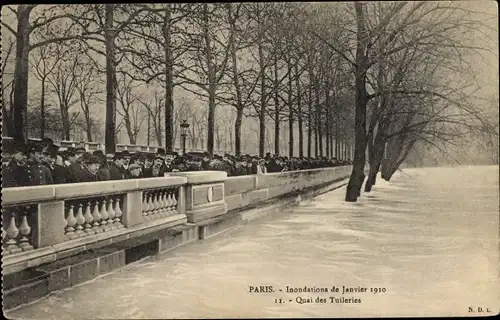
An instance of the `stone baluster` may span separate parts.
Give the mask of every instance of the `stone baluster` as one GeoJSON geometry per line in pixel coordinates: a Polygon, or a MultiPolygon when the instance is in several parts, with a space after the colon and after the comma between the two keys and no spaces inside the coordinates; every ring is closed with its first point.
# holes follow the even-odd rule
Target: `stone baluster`
{"type": "Polygon", "coordinates": [[[149,192],[145,191],[144,193],[144,197],[143,214],[145,216],[147,216],[149,212],[149,199],[150,195],[149,192]]]}
{"type": "Polygon", "coordinates": [[[23,251],[32,250],[33,246],[30,244],[29,237],[31,233],[31,227],[29,226],[27,216],[30,212],[31,206],[21,206],[20,209],[22,215],[22,219],[21,224],[19,228],[20,237],[19,242],[19,246],[23,251]]]}
{"type": "Polygon", "coordinates": [[[167,201],[166,200],[167,204],[167,213],[170,214],[171,212],[172,200],[171,195],[168,189],[165,191],[167,195],[166,197],[167,201]]]}
{"type": "Polygon", "coordinates": [[[114,219],[116,215],[115,214],[113,207],[113,198],[110,197],[108,200],[108,206],[107,210],[108,214],[108,219],[107,224],[111,226],[114,224],[114,219]]]}
{"type": "Polygon", "coordinates": [[[68,212],[68,215],[66,219],[67,225],[66,230],[66,234],[71,238],[73,238],[75,235],[75,228],[74,228],[77,222],[74,215],[74,206],[71,202],[68,212]]]}
{"type": "Polygon", "coordinates": [[[168,209],[166,198],[166,194],[165,190],[161,190],[160,193],[160,208],[161,206],[160,213],[161,215],[165,215],[167,213],[168,209]]]}
{"type": "Polygon", "coordinates": [[[94,234],[93,229],[92,231],[92,226],[94,218],[92,214],[91,213],[91,202],[89,201],[88,200],[85,207],[85,211],[84,216],[85,220],[84,231],[90,234],[94,234]]]}
{"type": "Polygon", "coordinates": [[[76,234],[80,236],[84,235],[83,234],[83,226],[85,222],[85,219],[83,215],[83,205],[84,204],[80,203],[78,205],[77,213],[75,217],[76,221],[76,234]]]}
{"type": "Polygon", "coordinates": [[[144,191],[142,197],[143,198],[142,205],[142,213],[145,217],[147,210],[147,192],[144,191]]]}
{"type": "Polygon", "coordinates": [[[104,198],[102,201],[101,212],[100,210],[101,218],[101,227],[106,225],[107,223],[108,217],[108,213],[106,209],[106,201],[104,198]]]}
{"type": "Polygon", "coordinates": [[[154,213],[159,215],[161,207],[160,205],[159,198],[160,194],[160,190],[158,190],[154,192],[154,213]]]}
{"type": "Polygon", "coordinates": [[[102,218],[99,209],[99,200],[95,200],[94,208],[92,213],[93,219],[93,229],[95,233],[101,232],[99,228],[101,219],[102,218]]]}
{"type": "Polygon", "coordinates": [[[172,210],[171,208],[172,213],[177,214],[177,204],[176,193],[176,189],[171,189],[172,191],[172,210]]]}
{"type": "Polygon", "coordinates": [[[6,235],[7,239],[6,244],[8,249],[10,253],[17,253],[22,251],[22,250],[18,245],[16,239],[19,234],[19,230],[16,225],[16,212],[13,208],[11,211],[11,218],[8,226],[6,230],[6,235]]]}
{"type": "Polygon", "coordinates": [[[146,216],[150,215],[152,214],[154,209],[152,201],[153,196],[151,192],[148,192],[147,199],[147,211],[146,216]]]}
{"type": "Polygon", "coordinates": [[[121,217],[123,213],[120,206],[120,196],[118,196],[115,201],[115,209],[114,207],[115,215],[115,222],[117,223],[121,223],[121,217]]]}

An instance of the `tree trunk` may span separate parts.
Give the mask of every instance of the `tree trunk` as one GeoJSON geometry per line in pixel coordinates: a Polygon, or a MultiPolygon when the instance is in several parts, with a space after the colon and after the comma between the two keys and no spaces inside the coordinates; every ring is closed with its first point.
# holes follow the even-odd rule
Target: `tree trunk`
{"type": "Polygon", "coordinates": [[[41,92],[40,111],[40,137],[42,140],[45,136],[45,77],[43,77],[41,83],[41,92]]]}
{"type": "Polygon", "coordinates": [[[63,139],[67,141],[71,140],[70,133],[71,131],[69,117],[68,108],[65,103],[60,103],[60,110],[62,125],[62,133],[63,139]]]}
{"type": "Polygon", "coordinates": [[[261,40],[260,31],[259,33],[259,39],[258,46],[260,69],[260,77],[261,75],[260,84],[261,93],[260,97],[259,130],[259,156],[263,158],[265,151],[265,140],[266,132],[265,119],[266,105],[265,84],[266,86],[265,77],[265,68],[263,50],[261,40]]]}
{"type": "Polygon", "coordinates": [[[86,115],[86,130],[87,140],[88,142],[92,142],[93,141],[92,134],[92,120],[89,115],[86,115]]]}
{"type": "Polygon", "coordinates": [[[337,110],[336,118],[336,122],[335,129],[336,130],[335,137],[335,156],[338,160],[339,159],[341,158],[340,153],[340,130],[340,119],[339,110],[337,110]]]}
{"type": "Polygon", "coordinates": [[[312,154],[311,155],[312,149],[312,132],[313,128],[312,117],[312,90],[310,86],[309,85],[308,96],[308,137],[307,156],[309,158],[311,158],[312,154]]]}
{"type": "Polygon", "coordinates": [[[370,192],[373,186],[376,182],[376,178],[379,171],[384,154],[384,150],[385,142],[382,137],[383,133],[383,129],[380,125],[378,131],[375,137],[375,143],[372,139],[368,140],[368,149],[370,168],[367,181],[365,185],[365,192],[370,192]]]}
{"type": "Polygon", "coordinates": [[[209,101],[208,122],[207,145],[207,151],[211,154],[209,155],[213,155],[214,147],[214,140],[215,118],[215,109],[216,105],[215,100],[215,85],[211,83],[209,91],[209,101]]]}
{"type": "Polygon", "coordinates": [[[292,68],[290,60],[288,60],[288,156],[290,159],[293,158],[293,147],[294,143],[293,128],[293,121],[292,90],[293,90],[292,83],[293,79],[292,78],[292,68]]]}
{"type": "Polygon", "coordinates": [[[172,152],[174,146],[173,129],[173,114],[174,110],[173,97],[173,65],[171,47],[171,34],[170,30],[171,18],[170,4],[167,4],[164,17],[163,26],[163,35],[165,42],[164,46],[165,56],[165,148],[167,152],[172,152]]]}
{"type": "Polygon", "coordinates": [[[116,149],[116,103],[116,71],[115,48],[114,40],[116,35],[114,34],[113,27],[113,21],[114,9],[113,4],[105,4],[105,20],[106,28],[105,32],[106,68],[106,118],[105,141],[105,149],[106,153],[115,153],[116,149]]]}
{"type": "Polygon", "coordinates": [[[314,114],[315,122],[314,128],[315,136],[315,157],[319,156],[320,139],[319,132],[320,121],[319,102],[319,91],[316,83],[315,94],[315,110],[314,114]]]}
{"type": "Polygon", "coordinates": [[[275,88],[274,97],[275,112],[274,117],[275,117],[274,121],[275,123],[274,138],[274,153],[276,154],[280,154],[280,120],[279,97],[279,93],[277,89],[278,83],[278,65],[277,56],[275,56],[274,59],[274,84],[275,88]]]}
{"type": "Polygon", "coordinates": [[[352,171],[347,188],[345,201],[349,202],[353,202],[357,201],[365,176],[364,172],[365,164],[366,136],[366,107],[368,100],[365,84],[368,65],[366,54],[366,48],[367,36],[365,28],[364,14],[363,9],[363,4],[359,2],[354,3],[356,13],[357,27],[357,42],[356,53],[355,76],[355,151],[352,171]]]}
{"type": "Polygon", "coordinates": [[[325,155],[326,157],[330,157],[330,141],[331,137],[330,132],[330,125],[331,121],[330,116],[330,108],[331,104],[329,90],[328,84],[325,90],[325,91],[326,96],[325,97],[326,104],[325,107],[326,116],[325,119],[325,133],[326,139],[325,143],[326,147],[325,149],[326,153],[325,155]]]}
{"type": "Polygon", "coordinates": [[[18,6],[17,19],[16,55],[15,63],[14,78],[14,103],[11,108],[14,131],[12,132],[12,136],[16,143],[20,145],[25,145],[25,133],[26,127],[25,118],[27,109],[28,97],[29,62],[30,30],[30,20],[31,6],[23,5],[18,6]]]}
{"type": "Polygon", "coordinates": [[[243,111],[244,110],[239,108],[237,111],[235,123],[235,152],[236,156],[240,156],[241,154],[241,131],[242,125],[243,111]]]}
{"type": "Polygon", "coordinates": [[[299,157],[302,158],[303,156],[303,125],[302,114],[301,95],[298,68],[297,64],[296,63],[294,67],[295,71],[295,76],[296,76],[295,80],[296,84],[297,100],[297,117],[298,121],[299,137],[298,136],[299,142],[299,157]]]}

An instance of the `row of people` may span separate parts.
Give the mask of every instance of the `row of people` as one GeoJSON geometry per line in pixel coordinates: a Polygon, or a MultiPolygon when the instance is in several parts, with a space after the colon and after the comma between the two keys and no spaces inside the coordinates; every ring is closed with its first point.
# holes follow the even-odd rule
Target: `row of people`
{"type": "Polygon", "coordinates": [[[168,172],[214,170],[227,172],[228,176],[237,176],[329,167],[350,164],[346,161],[339,161],[335,159],[319,158],[290,158],[268,154],[263,158],[247,155],[237,157],[229,154],[211,156],[207,152],[202,155],[185,154],[181,156],[174,152],[168,153],[160,147],[156,154],[146,153],[130,153],[126,151],[109,154],[104,154],[100,149],[92,153],[86,152],[84,148],[72,148],[62,151],[50,141],[29,145],[26,151],[14,145],[4,148],[5,162],[2,163],[3,187],[9,187],[72,183],[154,177],[162,177],[168,172]]]}

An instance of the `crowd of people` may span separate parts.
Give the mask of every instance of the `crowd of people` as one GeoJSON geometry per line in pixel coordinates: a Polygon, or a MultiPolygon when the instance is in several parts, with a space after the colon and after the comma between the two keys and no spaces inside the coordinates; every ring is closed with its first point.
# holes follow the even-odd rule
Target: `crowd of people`
{"type": "Polygon", "coordinates": [[[162,148],[158,148],[157,153],[145,153],[141,152],[131,153],[127,151],[106,154],[100,150],[89,153],[83,148],[69,148],[62,150],[49,139],[44,139],[40,142],[30,143],[27,147],[18,146],[11,141],[4,141],[2,153],[2,163],[3,187],[12,187],[86,182],[155,177],[160,177],[169,172],[214,170],[227,172],[228,176],[238,176],[320,168],[348,165],[350,161],[341,161],[324,157],[311,158],[299,157],[288,158],[267,153],[265,157],[261,157],[248,155],[236,156],[228,154],[211,156],[208,152],[201,154],[188,154],[180,155],[175,152],[167,152],[162,148]]]}

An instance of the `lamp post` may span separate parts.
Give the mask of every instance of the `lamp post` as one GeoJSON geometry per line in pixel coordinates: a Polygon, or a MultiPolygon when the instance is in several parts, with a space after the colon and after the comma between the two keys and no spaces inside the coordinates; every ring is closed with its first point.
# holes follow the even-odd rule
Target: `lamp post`
{"type": "Polygon", "coordinates": [[[182,120],[184,121],[180,124],[182,141],[182,146],[183,154],[186,154],[186,138],[188,133],[188,129],[190,125],[187,122],[187,120],[182,120]]]}

